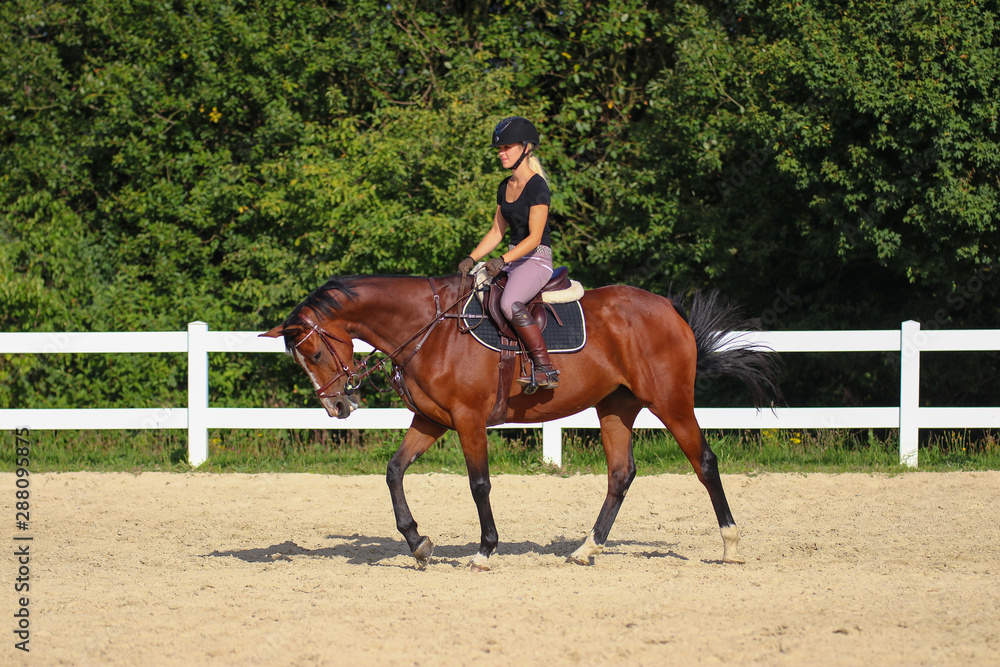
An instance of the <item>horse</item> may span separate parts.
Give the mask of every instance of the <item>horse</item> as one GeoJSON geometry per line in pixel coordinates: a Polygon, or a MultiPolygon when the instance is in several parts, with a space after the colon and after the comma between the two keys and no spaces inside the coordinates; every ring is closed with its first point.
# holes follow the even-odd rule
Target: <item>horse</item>
{"type": "MultiPolygon", "coordinates": [[[[567,560],[586,566],[602,550],[636,471],[632,445],[632,425],[644,406],[668,428],[708,492],[723,539],[723,563],[745,563],[738,549],[739,533],[723,489],[715,456],[694,415],[695,377],[733,376],[743,381],[756,408],[773,407],[780,394],[777,384],[777,359],[769,348],[753,343],[736,332],[748,327],[735,306],[723,301],[716,292],[695,293],[685,317],[685,303],[634,287],[618,284],[585,291],[580,301],[586,316],[586,345],[578,352],[550,356],[560,375],[560,386],[531,393],[516,384],[510,390],[506,413],[506,422],[533,423],[558,419],[595,406],[607,465],[607,494],[592,530],[567,560]]],[[[500,542],[490,502],[491,487],[487,448],[487,417],[496,399],[499,352],[486,348],[447,320],[466,297],[464,277],[455,274],[441,277],[363,275],[332,278],[294,308],[285,320],[261,336],[284,338],[286,352],[304,369],[330,417],[345,418],[358,407],[357,387],[374,369],[353,361],[353,338],[365,341],[393,362],[392,384],[414,415],[400,446],[387,465],[386,479],[397,525],[419,567],[425,567],[433,552],[433,542],[419,531],[404,494],[403,479],[406,469],[450,429],[458,434],[481,527],[480,547],[469,563],[473,571],[487,570],[500,542]]]]}

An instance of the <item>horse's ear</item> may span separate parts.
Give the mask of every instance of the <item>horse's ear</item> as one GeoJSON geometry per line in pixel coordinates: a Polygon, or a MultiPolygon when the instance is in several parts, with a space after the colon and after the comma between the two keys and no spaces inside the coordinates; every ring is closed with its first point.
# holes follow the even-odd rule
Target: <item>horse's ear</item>
{"type": "Polygon", "coordinates": [[[283,335],[284,329],[284,325],[279,325],[266,332],[259,335],[259,337],[264,337],[277,338],[283,335]]]}

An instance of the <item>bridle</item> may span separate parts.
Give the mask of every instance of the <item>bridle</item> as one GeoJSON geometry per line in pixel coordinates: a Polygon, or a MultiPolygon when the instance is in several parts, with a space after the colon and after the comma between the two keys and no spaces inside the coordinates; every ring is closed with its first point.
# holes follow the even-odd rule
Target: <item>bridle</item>
{"type": "Polygon", "coordinates": [[[339,372],[314,392],[318,398],[334,398],[344,395],[349,395],[361,384],[356,372],[351,370],[339,355],[331,341],[336,341],[341,343],[353,345],[350,340],[346,341],[328,332],[311,320],[299,313],[298,320],[309,327],[310,331],[303,337],[298,340],[290,347],[290,351],[294,351],[314,334],[318,335],[325,347],[331,354],[340,368],[339,372]],[[325,393],[330,386],[342,376],[347,376],[343,391],[338,391],[331,394],[325,393]]]}
{"type": "Polygon", "coordinates": [[[401,373],[402,369],[420,350],[434,328],[447,317],[460,318],[458,314],[447,313],[469,297],[476,288],[465,291],[463,279],[460,289],[461,296],[450,306],[442,310],[434,279],[429,277],[436,310],[434,318],[407,339],[394,350],[369,368],[368,363],[376,353],[369,354],[352,370],[339,355],[331,341],[354,346],[350,339],[345,340],[330,333],[301,313],[297,316],[297,320],[309,328],[309,332],[289,347],[289,351],[294,351],[310,337],[316,334],[333,357],[340,368],[339,372],[314,392],[319,399],[347,396],[349,397],[359,389],[363,381],[377,371],[382,370],[388,374],[385,364],[390,360],[394,362],[397,374],[401,373]],[[421,337],[414,349],[400,362],[395,361],[397,355],[419,337],[421,337]],[[326,393],[331,386],[344,375],[347,379],[341,392],[326,393]]]}

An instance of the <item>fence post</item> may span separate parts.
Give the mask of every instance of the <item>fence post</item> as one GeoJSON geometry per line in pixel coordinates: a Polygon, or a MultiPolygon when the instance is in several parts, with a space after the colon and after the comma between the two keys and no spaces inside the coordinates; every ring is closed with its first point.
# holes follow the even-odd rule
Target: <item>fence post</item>
{"type": "Polygon", "coordinates": [[[207,416],[209,389],[209,374],[207,340],[208,324],[197,320],[188,324],[188,452],[190,465],[196,467],[202,464],[208,458],[208,439],[207,416]]]}
{"type": "Polygon", "coordinates": [[[900,464],[916,468],[918,463],[919,413],[920,351],[918,338],[921,332],[920,323],[912,320],[902,322],[900,345],[900,395],[899,418],[900,464]]]}
{"type": "Polygon", "coordinates": [[[561,440],[561,426],[553,422],[544,422],[542,426],[543,448],[543,462],[561,467],[562,463],[561,440]]]}

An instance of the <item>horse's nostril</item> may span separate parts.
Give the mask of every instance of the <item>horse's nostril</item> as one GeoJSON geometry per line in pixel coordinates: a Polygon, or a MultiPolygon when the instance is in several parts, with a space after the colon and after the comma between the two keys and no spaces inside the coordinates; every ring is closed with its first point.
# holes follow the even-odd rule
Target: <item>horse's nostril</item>
{"type": "Polygon", "coordinates": [[[336,409],[338,418],[343,419],[348,417],[355,407],[351,402],[350,397],[344,396],[340,396],[335,400],[334,405],[336,409]]]}

